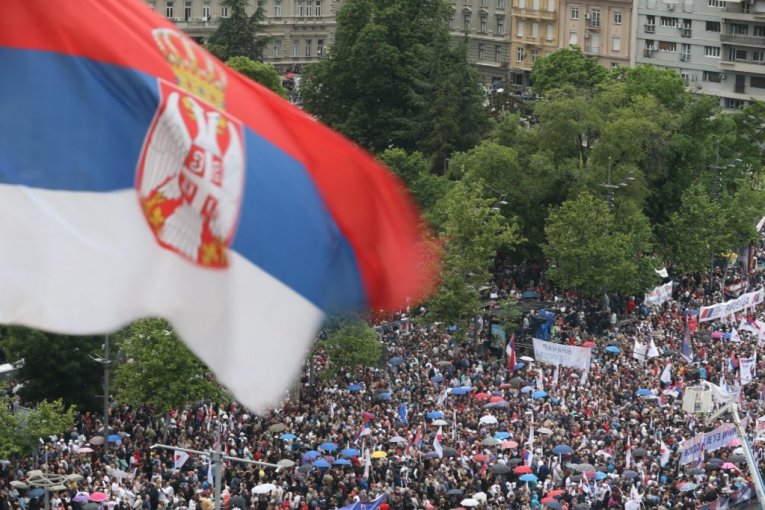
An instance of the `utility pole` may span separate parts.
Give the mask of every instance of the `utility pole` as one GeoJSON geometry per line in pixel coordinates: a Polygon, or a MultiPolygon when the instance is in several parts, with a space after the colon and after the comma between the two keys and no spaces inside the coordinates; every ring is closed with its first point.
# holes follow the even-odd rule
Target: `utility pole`
{"type": "Polygon", "coordinates": [[[110,337],[107,333],[105,337],[104,350],[104,384],[103,407],[103,411],[104,437],[106,438],[109,433],[109,416],[110,404],[109,400],[110,384],[110,364],[111,364],[109,348],[110,348],[110,337]]]}

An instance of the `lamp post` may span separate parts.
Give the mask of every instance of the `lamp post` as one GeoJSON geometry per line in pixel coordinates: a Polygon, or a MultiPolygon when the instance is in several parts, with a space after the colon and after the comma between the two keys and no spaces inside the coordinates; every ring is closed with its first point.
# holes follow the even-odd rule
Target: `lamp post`
{"type": "Polygon", "coordinates": [[[614,190],[627,187],[635,178],[630,172],[624,180],[617,183],[612,183],[611,173],[612,167],[612,158],[608,157],[607,176],[607,181],[598,185],[607,189],[607,200],[609,207],[613,209],[614,205],[614,190]]]}
{"type": "Polygon", "coordinates": [[[63,475],[62,475],[41,470],[32,470],[27,473],[27,482],[30,487],[41,487],[44,491],[44,509],[49,510],[50,506],[50,499],[49,492],[51,489],[58,490],[66,490],[66,488],[63,484],[67,478],[63,475]]]}
{"type": "Polygon", "coordinates": [[[90,356],[93,361],[102,365],[104,369],[103,390],[103,434],[105,438],[109,433],[109,412],[110,404],[109,400],[110,386],[110,374],[111,366],[114,362],[114,360],[110,359],[110,336],[106,334],[103,346],[104,352],[102,357],[90,355],[90,356]]]}

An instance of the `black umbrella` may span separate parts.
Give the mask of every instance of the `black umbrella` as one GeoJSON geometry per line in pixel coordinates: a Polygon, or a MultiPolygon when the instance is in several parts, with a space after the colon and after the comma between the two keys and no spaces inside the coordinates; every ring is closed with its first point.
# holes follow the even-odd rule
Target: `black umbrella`
{"type": "Polygon", "coordinates": [[[693,476],[704,474],[704,470],[702,469],[697,468],[693,468],[686,471],[687,474],[693,476]]]}
{"type": "Polygon", "coordinates": [[[628,479],[632,479],[638,476],[637,472],[633,470],[627,470],[622,473],[623,478],[628,479]]]}
{"type": "Polygon", "coordinates": [[[574,506],[574,510],[590,510],[591,506],[587,503],[580,503],[574,506]]]}
{"type": "Polygon", "coordinates": [[[633,449],[632,456],[636,458],[644,457],[648,455],[648,453],[645,449],[641,448],[638,448],[634,450],[633,449]]]}
{"type": "Polygon", "coordinates": [[[579,482],[582,480],[582,476],[580,475],[572,475],[570,478],[572,482],[579,482]]]}
{"type": "Polygon", "coordinates": [[[740,454],[734,454],[729,457],[729,462],[736,463],[742,463],[746,461],[746,457],[744,455],[740,454]]]}
{"type": "Polygon", "coordinates": [[[388,363],[393,366],[398,366],[404,363],[404,358],[399,356],[397,356],[389,359],[388,363]]]}
{"type": "Polygon", "coordinates": [[[709,462],[708,461],[705,465],[705,469],[708,471],[720,470],[721,465],[715,463],[709,462]]]}
{"type": "Polygon", "coordinates": [[[722,459],[718,458],[713,458],[708,461],[708,463],[710,463],[715,464],[720,466],[725,463],[724,462],[722,459]]]}
{"type": "Polygon", "coordinates": [[[311,472],[314,468],[312,464],[304,464],[298,468],[298,471],[302,473],[307,473],[311,472]]]}
{"type": "Polygon", "coordinates": [[[504,464],[499,463],[491,466],[491,468],[490,468],[493,473],[503,475],[509,473],[511,470],[511,468],[504,464]]]}
{"type": "Polygon", "coordinates": [[[457,451],[455,448],[449,447],[444,447],[443,449],[443,453],[444,457],[453,457],[457,455],[457,451]]]}
{"type": "Polygon", "coordinates": [[[246,502],[244,498],[240,495],[236,495],[234,496],[229,499],[230,508],[238,508],[243,510],[247,508],[246,502]]]}
{"type": "Polygon", "coordinates": [[[507,459],[507,464],[511,466],[514,466],[522,463],[524,461],[520,458],[512,458],[508,460],[507,459]]]}
{"type": "Polygon", "coordinates": [[[455,488],[453,489],[451,489],[448,491],[446,493],[447,496],[459,496],[463,494],[463,492],[461,489],[455,488]]]}

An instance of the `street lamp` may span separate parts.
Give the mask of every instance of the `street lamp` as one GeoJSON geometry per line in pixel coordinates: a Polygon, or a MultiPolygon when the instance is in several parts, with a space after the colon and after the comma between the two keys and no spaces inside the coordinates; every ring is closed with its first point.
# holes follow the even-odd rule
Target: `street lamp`
{"type": "Polygon", "coordinates": [[[608,157],[607,178],[607,182],[598,184],[600,186],[607,189],[607,201],[610,208],[613,208],[614,204],[614,190],[618,189],[625,188],[636,178],[630,173],[624,180],[617,183],[612,183],[611,176],[612,158],[608,157]]]}
{"type": "Polygon", "coordinates": [[[103,357],[90,355],[91,359],[97,363],[101,364],[104,369],[103,392],[103,434],[105,438],[109,432],[109,412],[110,404],[109,400],[110,384],[110,374],[111,366],[114,362],[114,360],[110,359],[110,338],[108,334],[105,337],[103,357]]]}
{"type": "Polygon", "coordinates": [[[32,487],[41,487],[44,491],[44,509],[49,510],[50,504],[49,490],[62,491],[66,490],[66,486],[63,485],[66,480],[66,476],[41,470],[32,470],[27,472],[27,484],[32,487]]]}

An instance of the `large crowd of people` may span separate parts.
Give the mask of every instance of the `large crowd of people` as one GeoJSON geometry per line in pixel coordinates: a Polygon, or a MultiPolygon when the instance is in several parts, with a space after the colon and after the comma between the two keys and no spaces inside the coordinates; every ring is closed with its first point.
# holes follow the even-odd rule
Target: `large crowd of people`
{"type": "Polygon", "coordinates": [[[737,440],[704,455],[703,461],[680,465],[682,443],[731,419],[727,414],[711,422],[682,410],[683,394],[703,379],[734,392],[760,467],[765,466],[765,456],[756,437],[757,418],[765,414],[762,398],[763,349],[755,321],[762,310],[746,310],[716,321],[702,322],[695,313],[701,306],[726,300],[726,283],[741,282],[736,292],[763,286],[763,271],[741,274],[719,268],[714,278],[688,276],[676,279],[672,298],[658,306],[645,306],[640,298],[615,296],[594,304],[540,285],[541,275],[530,268],[500,270],[489,295],[496,297],[532,295],[541,301],[523,301],[527,309],[514,338],[516,364],[508,367],[508,353],[491,333],[492,302],[487,303],[487,317],[466,334],[447,325],[421,325],[403,313],[380,327],[386,358],[378,367],[337,367],[317,349],[307,362],[299,394],[264,416],[254,416],[236,404],[220,406],[198,401],[162,417],[142,408],[113,407],[108,436],[99,438],[100,418],[84,413],[73,430],[43,444],[36,457],[2,464],[0,475],[0,510],[38,510],[44,501],[22,485],[30,468],[67,475],[65,490],[50,491],[51,507],[69,510],[112,509],[214,509],[214,473],[209,457],[192,455],[179,467],[173,450],[149,449],[155,442],[202,451],[219,447],[229,457],[280,465],[280,469],[228,460],[221,467],[223,509],[334,509],[386,496],[371,507],[398,509],[514,509],[559,508],[572,510],[622,508],[693,509],[751,495],[751,478],[737,440]],[[529,342],[544,322],[546,341],[592,348],[590,371],[537,363],[529,342]],[[756,357],[751,381],[740,379],[740,362],[756,357]],[[691,333],[691,361],[679,355],[687,327],[691,333]],[[337,377],[322,377],[325,371],[339,368],[337,377]]]}

